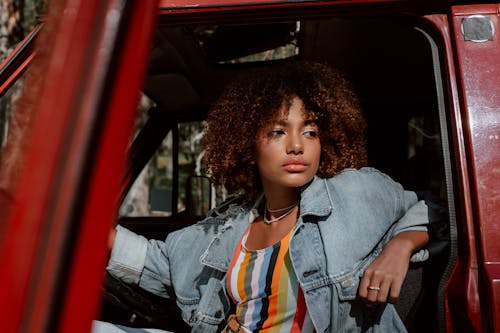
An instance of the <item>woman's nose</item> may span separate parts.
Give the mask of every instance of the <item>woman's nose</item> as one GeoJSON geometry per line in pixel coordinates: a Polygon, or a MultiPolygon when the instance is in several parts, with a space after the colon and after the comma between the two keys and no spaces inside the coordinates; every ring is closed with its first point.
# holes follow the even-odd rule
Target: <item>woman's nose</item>
{"type": "Polygon", "coordinates": [[[287,154],[302,154],[303,152],[303,146],[302,142],[298,136],[293,135],[289,137],[289,138],[287,146],[287,154]]]}

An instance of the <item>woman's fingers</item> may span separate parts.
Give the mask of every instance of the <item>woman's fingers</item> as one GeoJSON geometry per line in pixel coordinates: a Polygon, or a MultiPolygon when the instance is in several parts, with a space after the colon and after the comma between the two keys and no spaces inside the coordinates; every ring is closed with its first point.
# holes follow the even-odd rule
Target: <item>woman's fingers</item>
{"type": "Polygon", "coordinates": [[[374,271],[368,268],[364,273],[362,278],[360,284],[358,292],[359,296],[366,301],[370,302],[374,302],[378,301],[379,294],[382,290],[381,285],[383,276],[380,272],[374,271]]]}
{"type": "Polygon", "coordinates": [[[358,294],[361,299],[366,300],[368,299],[368,293],[369,289],[368,288],[370,285],[371,277],[371,273],[370,273],[367,271],[365,271],[361,279],[358,289],[358,294]]]}
{"type": "Polygon", "coordinates": [[[380,290],[377,296],[377,301],[380,302],[387,302],[387,298],[389,293],[391,289],[391,281],[388,280],[390,279],[385,278],[381,284],[380,290]]]}
{"type": "Polygon", "coordinates": [[[367,269],[364,274],[360,282],[358,293],[360,298],[368,302],[388,302],[393,303],[398,299],[401,289],[403,279],[383,271],[380,271],[367,269]]]}
{"type": "Polygon", "coordinates": [[[367,287],[367,296],[366,300],[369,302],[377,302],[379,295],[382,291],[381,287],[382,279],[383,278],[380,273],[374,271],[371,275],[370,281],[367,287]]]}
{"type": "Polygon", "coordinates": [[[367,268],[364,273],[360,282],[358,293],[360,298],[368,302],[389,302],[394,303],[399,296],[403,282],[407,272],[411,253],[406,249],[404,240],[400,242],[399,239],[393,238],[385,247],[381,253],[367,268]]]}
{"type": "Polygon", "coordinates": [[[404,278],[400,278],[395,280],[391,283],[391,285],[389,297],[387,301],[390,303],[395,303],[399,297],[403,282],[404,282],[404,278]]]}

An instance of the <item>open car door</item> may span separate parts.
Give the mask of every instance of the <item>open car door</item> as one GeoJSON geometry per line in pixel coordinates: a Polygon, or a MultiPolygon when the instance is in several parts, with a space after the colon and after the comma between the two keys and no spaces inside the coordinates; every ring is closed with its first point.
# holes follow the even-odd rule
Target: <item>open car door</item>
{"type": "Polygon", "coordinates": [[[106,258],[106,238],[115,214],[114,208],[124,169],[125,151],[132,126],[157,6],[155,1],[78,0],[74,1],[52,1],[49,5],[46,23],[37,44],[37,56],[22,96],[31,102],[20,106],[19,112],[27,113],[36,119],[30,123],[27,150],[22,152],[23,161],[18,174],[2,174],[3,179],[15,176],[15,187],[12,191],[13,202],[2,206],[2,220],[0,244],[1,272],[0,322],[3,332],[89,332],[91,320],[96,316],[99,300],[99,290],[106,258]]]}

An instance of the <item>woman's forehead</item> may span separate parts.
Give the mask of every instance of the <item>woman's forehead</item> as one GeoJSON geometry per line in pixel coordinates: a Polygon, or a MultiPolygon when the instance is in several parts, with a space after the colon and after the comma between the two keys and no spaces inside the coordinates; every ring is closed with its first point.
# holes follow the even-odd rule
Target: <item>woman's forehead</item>
{"type": "Polygon", "coordinates": [[[317,119],[316,115],[311,111],[307,109],[301,99],[297,98],[297,97],[288,102],[283,102],[280,108],[275,110],[271,114],[271,121],[285,121],[289,118],[290,111],[293,107],[294,110],[300,110],[300,113],[303,119],[306,121],[312,120],[313,121],[317,119]]]}

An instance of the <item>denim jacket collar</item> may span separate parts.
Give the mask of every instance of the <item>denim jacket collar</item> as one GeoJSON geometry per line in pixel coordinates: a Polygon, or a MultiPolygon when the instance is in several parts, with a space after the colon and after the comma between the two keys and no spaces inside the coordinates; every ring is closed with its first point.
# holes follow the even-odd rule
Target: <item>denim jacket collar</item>
{"type": "MultiPolygon", "coordinates": [[[[238,243],[251,222],[256,216],[256,209],[261,203],[263,199],[263,194],[256,201],[251,209],[243,210],[233,218],[228,219],[217,235],[216,235],[200,258],[201,263],[205,265],[216,269],[225,272],[227,271],[238,243]]],[[[300,210],[301,221],[304,216],[326,216],[332,211],[330,194],[325,180],[315,177],[312,181],[303,187],[301,195],[300,210]]]]}
{"type": "Polygon", "coordinates": [[[242,236],[247,229],[250,223],[255,218],[254,211],[254,207],[251,210],[245,209],[235,216],[226,220],[225,224],[220,229],[220,230],[210,243],[200,258],[200,262],[204,265],[211,267],[220,271],[227,272],[233,254],[242,236]]]}
{"type": "Polygon", "coordinates": [[[326,216],[330,214],[332,209],[332,202],[330,193],[325,179],[320,178],[315,176],[313,180],[302,188],[300,207],[300,216],[302,217],[310,215],[319,217],[326,216]]]}

